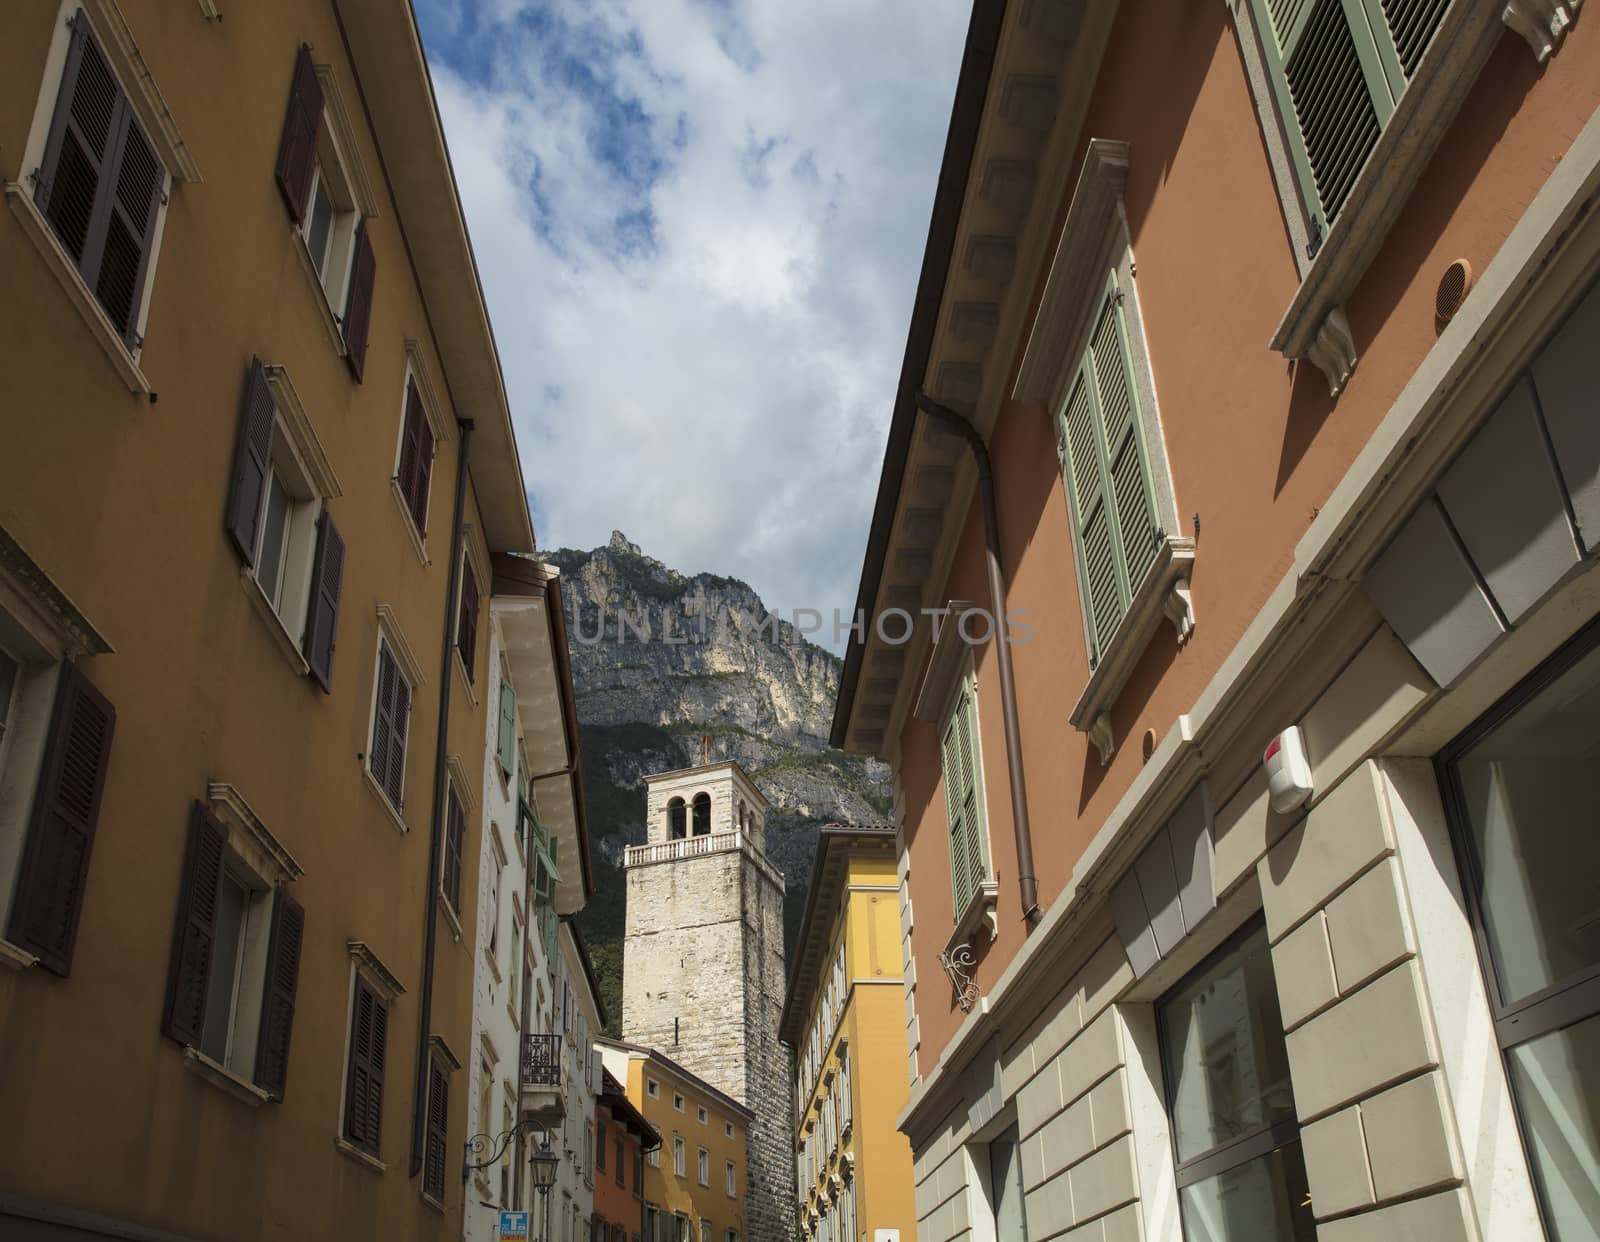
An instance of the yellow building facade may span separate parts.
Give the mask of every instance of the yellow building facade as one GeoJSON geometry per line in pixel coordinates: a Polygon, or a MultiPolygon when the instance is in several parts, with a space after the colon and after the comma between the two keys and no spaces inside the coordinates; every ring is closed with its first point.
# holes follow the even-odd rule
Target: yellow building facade
{"type": "Polygon", "coordinates": [[[414,18],[408,0],[281,0],[270,5],[149,0],[33,0],[0,8],[0,332],[8,377],[0,467],[0,1134],[0,1237],[197,1239],[441,1239],[460,1237],[482,793],[489,714],[487,616],[495,556],[535,550],[507,398],[414,18]]]}
{"type": "Polygon", "coordinates": [[[806,913],[798,941],[780,1028],[781,1039],[793,1050],[795,1070],[794,1125],[798,1219],[803,1234],[820,1242],[908,1242],[916,1237],[911,1148],[895,1124],[908,1099],[903,1042],[903,998],[894,832],[886,828],[827,826],[820,833],[806,913]]]}
{"type": "Polygon", "coordinates": [[[616,1040],[596,1041],[607,1071],[626,1086],[627,1099],[660,1134],[660,1145],[644,1157],[644,1242],[744,1242],[746,1235],[746,1149],[751,1111],[655,1049],[616,1040]]]}

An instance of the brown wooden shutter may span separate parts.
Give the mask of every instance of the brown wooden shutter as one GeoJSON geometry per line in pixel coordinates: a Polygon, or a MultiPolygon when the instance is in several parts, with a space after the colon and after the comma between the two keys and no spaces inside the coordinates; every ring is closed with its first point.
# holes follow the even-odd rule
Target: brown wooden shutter
{"type": "Polygon", "coordinates": [[[375,781],[387,792],[389,788],[389,766],[391,749],[392,717],[395,679],[400,675],[386,644],[380,643],[375,696],[373,734],[369,754],[369,767],[375,781]]]}
{"type": "Polygon", "coordinates": [[[112,704],[71,664],[63,664],[26,839],[23,849],[8,932],[9,940],[37,956],[41,965],[60,976],[68,976],[85,892],[93,840],[104,787],[116,717],[112,704]]]}
{"type": "Polygon", "coordinates": [[[181,877],[169,969],[163,1030],[182,1044],[198,1046],[201,1041],[226,842],[226,832],[203,802],[192,803],[183,873],[181,877]]]}
{"type": "Polygon", "coordinates": [[[131,349],[142,343],[136,326],[154,238],[157,213],[165,194],[166,172],[129,106],[125,111],[123,136],[118,155],[113,193],[107,196],[108,208],[99,266],[94,278],[97,297],[117,331],[131,349]]]}
{"type": "Polygon", "coordinates": [[[391,694],[389,752],[386,789],[394,806],[403,812],[404,806],[403,787],[407,738],[412,697],[411,688],[404,675],[396,667],[391,694]]]}
{"type": "Polygon", "coordinates": [[[356,978],[349,1055],[349,1077],[347,1082],[345,1137],[373,1155],[379,1155],[381,1127],[382,1089],[386,1044],[387,1006],[359,974],[356,978]]]}
{"type": "Polygon", "coordinates": [[[298,51],[276,166],[276,181],[289,211],[296,224],[304,223],[310,194],[316,159],[316,143],[323,111],[323,91],[312,60],[309,46],[303,44],[298,51]]]}
{"type": "Polygon", "coordinates": [[[35,193],[38,206],[54,228],[61,243],[74,260],[81,263],[89,237],[90,228],[122,94],[89,28],[88,20],[81,11],[72,18],[68,54],[35,193]]]}
{"type": "Polygon", "coordinates": [[[443,876],[443,887],[444,893],[452,908],[459,916],[461,909],[462,856],[464,840],[464,813],[459,799],[452,788],[448,795],[443,876]]]}
{"type": "Polygon", "coordinates": [[[424,1191],[438,1201],[443,1203],[445,1192],[445,1172],[448,1135],[448,1077],[436,1060],[430,1060],[429,1087],[424,1168],[424,1191]]]}
{"type": "Polygon", "coordinates": [[[325,508],[319,522],[311,583],[312,596],[303,643],[304,654],[313,676],[326,693],[331,690],[331,672],[345,558],[345,544],[325,508]]]}
{"type": "Polygon", "coordinates": [[[280,1101],[284,1098],[299,965],[304,929],[304,913],[299,904],[280,886],[273,902],[265,984],[254,1074],[256,1085],[280,1101]]]}
{"type": "Polygon", "coordinates": [[[473,680],[475,661],[475,642],[478,612],[478,590],[470,559],[463,555],[461,596],[459,607],[457,644],[463,660],[469,682],[473,680]]]}
{"type": "Polygon", "coordinates": [[[259,357],[252,359],[242,399],[225,525],[242,561],[252,569],[255,565],[256,547],[270,467],[276,407],[259,357]]]}
{"type": "Polygon", "coordinates": [[[367,348],[375,273],[375,257],[364,219],[357,226],[343,326],[347,363],[358,384],[363,379],[365,355],[367,348]]]}
{"type": "Polygon", "coordinates": [[[434,442],[433,434],[414,380],[408,380],[405,422],[398,480],[410,513],[419,535],[426,535],[428,498],[434,442]]]}

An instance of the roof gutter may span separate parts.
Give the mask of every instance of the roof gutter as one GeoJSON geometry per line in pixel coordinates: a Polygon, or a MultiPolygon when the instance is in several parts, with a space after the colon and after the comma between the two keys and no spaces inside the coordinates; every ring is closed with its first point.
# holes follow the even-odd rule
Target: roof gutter
{"type": "MultiPolygon", "coordinates": [[[[935,195],[928,235],[856,603],[856,614],[866,618],[871,627],[917,414],[915,396],[924,382],[955,244],[1006,7],[1006,0],[975,0],[935,195]]],[[[847,649],[829,741],[836,749],[844,746],[865,650],[860,632],[853,630],[847,649]]]]}
{"type": "Polygon", "coordinates": [[[1010,640],[1004,632],[1008,612],[1000,552],[997,507],[991,461],[984,440],[976,428],[960,413],[931,399],[924,391],[916,395],[916,406],[959,436],[971,450],[977,471],[984,526],[987,572],[995,649],[997,657],[1017,863],[1020,907],[1024,921],[1031,927],[1040,918],[1035,875],[1010,640]]]}

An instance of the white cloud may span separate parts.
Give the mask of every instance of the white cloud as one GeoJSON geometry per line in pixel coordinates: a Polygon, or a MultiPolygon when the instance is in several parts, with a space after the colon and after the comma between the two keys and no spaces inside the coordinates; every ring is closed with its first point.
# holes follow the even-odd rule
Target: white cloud
{"type": "Polygon", "coordinates": [[[594,547],[618,527],[649,553],[688,573],[706,570],[748,579],[776,609],[852,607],[969,11],[952,0],[754,0],[484,0],[464,6],[417,0],[440,104],[502,354],[541,546],[594,547]]]}

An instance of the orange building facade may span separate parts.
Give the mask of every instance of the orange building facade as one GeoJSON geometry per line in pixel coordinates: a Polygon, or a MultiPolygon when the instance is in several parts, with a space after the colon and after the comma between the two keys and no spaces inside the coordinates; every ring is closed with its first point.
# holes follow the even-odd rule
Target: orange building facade
{"type": "Polygon", "coordinates": [[[1116,4],[975,4],[872,526],[832,740],[893,765],[899,853],[910,1101],[899,1121],[916,1153],[918,1237],[1224,1239],[1585,1238],[1598,1196],[1600,956],[1589,922],[1594,852],[1581,828],[1580,757],[1599,740],[1586,681],[1600,596],[1593,390],[1600,377],[1600,224],[1600,37],[1573,5],[1116,4]]]}
{"type": "Polygon", "coordinates": [[[607,1070],[602,1069],[603,1083],[596,1103],[594,1168],[595,1172],[594,1206],[591,1228],[591,1242],[627,1242],[641,1238],[645,1220],[644,1182],[646,1157],[660,1149],[661,1134],[628,1099],[626,1087],[607,1070]]]}

